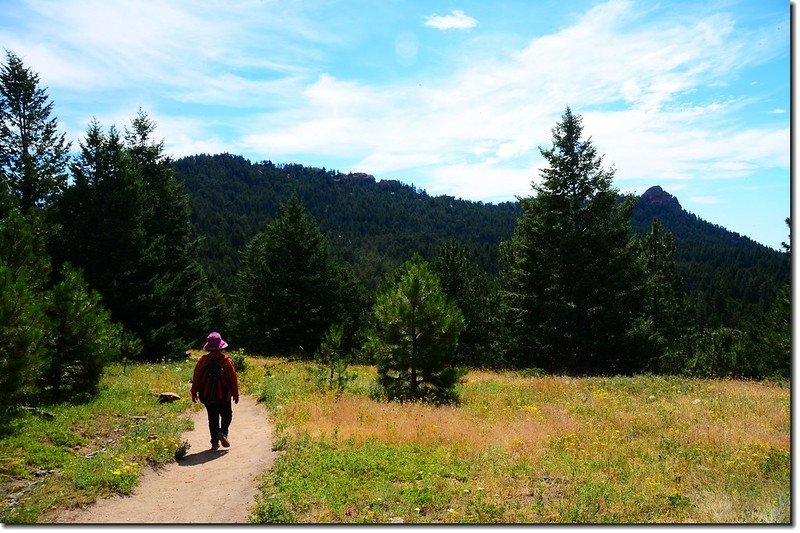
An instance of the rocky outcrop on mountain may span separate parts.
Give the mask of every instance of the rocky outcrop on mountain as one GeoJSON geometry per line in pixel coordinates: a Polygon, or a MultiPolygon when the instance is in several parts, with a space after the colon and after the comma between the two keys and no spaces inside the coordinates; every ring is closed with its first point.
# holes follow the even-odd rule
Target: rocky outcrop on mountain
{"type": "Polygon", "coordinates": [[[678,199],[665,191],[661,187],[656,185],[646,190],[640,197],[639,201],[648,204],[656,206],[661,206],[682,209],[678,199]]]}

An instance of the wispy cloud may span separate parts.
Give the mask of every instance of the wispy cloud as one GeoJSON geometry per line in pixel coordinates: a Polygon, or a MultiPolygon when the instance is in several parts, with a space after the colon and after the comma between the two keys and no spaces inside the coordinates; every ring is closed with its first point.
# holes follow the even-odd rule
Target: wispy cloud
{"type": "Polygon", "coordinates": [[[350,160],[353,167],[387,177],[424,178],[432,193],[449,192],[469,198],[506,197],[527,193],[541,163],[538,147],[550,144],[550,130],[567,104],[585,117],[585,129],[621,181],[651,179],[659,182],[743,177],[758,167],[788,167],[789,128],[762,128],[736,122],[733,114],[738,104],[730,99],[692,102],[686,98],[705,86],[723,81],[756,58],[738,55],[749,44],[736,35],[734,20],[722,13],[691,22],[668,20],[650,21],[640,18],[631,2],[613,1],[594,8],[561,31],[532,39],[524,48],[500,58],[480,60],[424,84],[365,85],[325,75],[308,85],[298,106],[290,111],[266,114],[252,123],[253,132],[244,139],[249,149],[268,153],[337,155],[350,160]]]}
{"type": "MultiPolygon", "coordinates": [[[[305,74],[309,65],[319,60],[318,48],[337,39],[329,33],[317,31],[293,3],[282,3],[279,7],[270,2],[259,3],[212,0],[199,4],[186,0],[152,3],[124,0],[109,2],[102,0],[34,0],[28,3],[32,11],[31,19],[25,23],[36,27],[37,40],[21,40],[19,36],[0,33],[0,38],[39,70],[49,75],[51,85],[76,90],[94,90],[128,88],[136,84],[145,85],[149,90],[168,88],[167,98],[195,98],[204,92],[197,88],[228,83],[230,96],[249,96],[249,90],[242,93],[239,89],[251,87],[260,92],[266,83],[305,74]]],[[[217,104],[220,93],[212,90],[206,93],[217,104]]]]}
{"type": "MultiPolygon", "coordinates": [[[[618,183],[673,182],[678,188],[693,179],[732,179],[750,175],[757,168],[789,168],[789,128],[752,125],[736,115],[753,98],[709,89],[723,86],[745,69],[775,55],[786,43],[778,33],[742,31],[733,15],[708,9],[702,16],[686,16],[682,8],[653,18],[651,4],[617,0],[598,4],[556,31],[538,35],[464,60],[462,49],[438,51],[442,68],[412,80],[397,76],[379,83],[352,74],[353,67],[338,71],[334,62],[351,33],[314,15],[314,7],[301,2],[230,1],[145,3],[129,0],[30,0],[31,17],[18,31],[0,30],[0,40],[43,75],[44,83],[85,99],[116,99],[116,111],[101,112],[98,119],[124,124],[140,105],[160,122],[159,132],[174,155],[221,151],[306,163],[325,161],[344,171],[354,169],[422,184],[433,194],[446,193],[473,199],[508,199],[528,193],[542,162],[538,147],[550,145],[550,130],[568,104],[585,119],[585,130],[609,164],[616,166],[618,183]],[[189,109],[200,114],[187,119],[189,109]]],[[[386,36],[388,61],[421,57],[431,50],[428,38],[451,36],[428,31],[426,38],[407,33],[386,36]]],[[[478,21],[459,9],[422,18],[425,26],[441,30],[478,28],[478,21]]],[[[70,118],[83,131],[91,115],[70,118]]],[[[483,20],[480,33],[490,33],[483,20]]]]}
{"type": "Polygon", "coordinates": [[[460,30],[467,30],[475,27],[479,24],[477,20],[467,15],[461,10],[454,10],[448,15],[431,15],[426,17],[423,25],[440,30],[449,30],[453,29],[460,30]]]}

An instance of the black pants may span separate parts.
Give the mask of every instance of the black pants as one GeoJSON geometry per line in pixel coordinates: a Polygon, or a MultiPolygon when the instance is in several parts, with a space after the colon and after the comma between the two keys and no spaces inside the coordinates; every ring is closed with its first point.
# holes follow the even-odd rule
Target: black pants
{"type": "Polygon", "coordinates": [[[217,436],[220,431],[227,437],[230,424],[232,420],[232,411],[231,400],[226,401],[205,404],[208,416],[210,437],[212,445],[217,445],[219,441],[217,436]]]}

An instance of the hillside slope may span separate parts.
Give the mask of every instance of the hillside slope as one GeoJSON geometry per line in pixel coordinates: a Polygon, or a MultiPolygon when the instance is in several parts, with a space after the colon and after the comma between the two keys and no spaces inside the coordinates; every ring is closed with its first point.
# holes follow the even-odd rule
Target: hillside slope
{"type": "MultiPolygon", "coordinates": [[[[296,194],[329,239],[334,256],[351,264],[364,283],[372,287],[388,272],[417,251],[430,260],[442,242],[454,237],[470,250],[483,269],[496,273],[499,242],[512,236],[520,210],[517,202],[494,204],[467,201],[447,196],[430,197],[424,190],[393,180],[378,181],[368,174],[348,174],[294,164],[252,163],[239,155],[222,154],[192,156],[176,160],[172,165],[190,197],[194,229],[204,239],[201,254],[211,281],[231,292],[240,252],[248,241],[273,219],[281,202],[296,194]]],[[[789,264],[785,255],[699,218],[683,209],[677,199],[656,186],[641,195],[630,220],[635,233],[645,233],[655,217],[675,236],[677,267],[684,279],[684,290],[695,302],[700,323],[732,326],[770,306],[778,288],[789,279],[789,264]]]]}
{"type": "Polygon", "coordinates": [[[673,234],[676,244],[676,266],[684,281],[684,290],[692,299],[700,322],[706,324],[736,326],[752,314],[768,308],[774,299],[778,289],[789,281],[790,267],[788,256],[722,227],[703,220],[683,209],[677,199],[658,186],[654,186],[641,195],[633,212],[631,223],[635,232],[640,233],[647,231],[653,219],[658,218],[662,225],[673,234]]]}
{"type": "Polygon", "coordinates": [[[517,203],[489,204],[476,203],[445,196],[433,197],[414,187],[390,180],[377,181],[367,174],[348,174],[297,165],[277,165],[270,162],[252,163],[239,156],[224,154],[215,156],[201,155],[180,159],[174,162],[177,177],[186,187],[192,207],[192,221],[198,234],[205,238],[202,250],[208,272],[214,282],[224,286],[236,272],[239,250],[274,218],[280,204],[294,194],[317,221],[330,242],[335,256],[352,264],[361,278],[371,285],[415,252],[431,258],[444,240],[455,237],[472,252],[481,266],[490,271],[496,270],[498,243],[511,235],[519,212],[517,203]]]}

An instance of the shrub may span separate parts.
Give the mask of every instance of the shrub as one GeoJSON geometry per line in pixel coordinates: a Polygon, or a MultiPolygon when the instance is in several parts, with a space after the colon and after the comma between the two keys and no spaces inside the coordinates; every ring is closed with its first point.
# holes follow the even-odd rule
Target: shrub
{"type": "Polygon", "coordinates": [[[245,372],[248,366],[246,361],[245,354],[244,350],[242,348],[229,352],[229,356],[232,360],[235,366],[237,372],[245,372]]]}
{"type": "Polygon", "coordinates": [[[314,377],[319,387],[334,390],[338,393],[343,392],[348,383],[355,379],[355,374],[348,371],[350,359],[343,349],[343,343],[345,328],[343,323],[333,325],[328,329],[323,337],[322,344],[315,354],[315,358],[320,365],[316,368],[314,377]]]}

